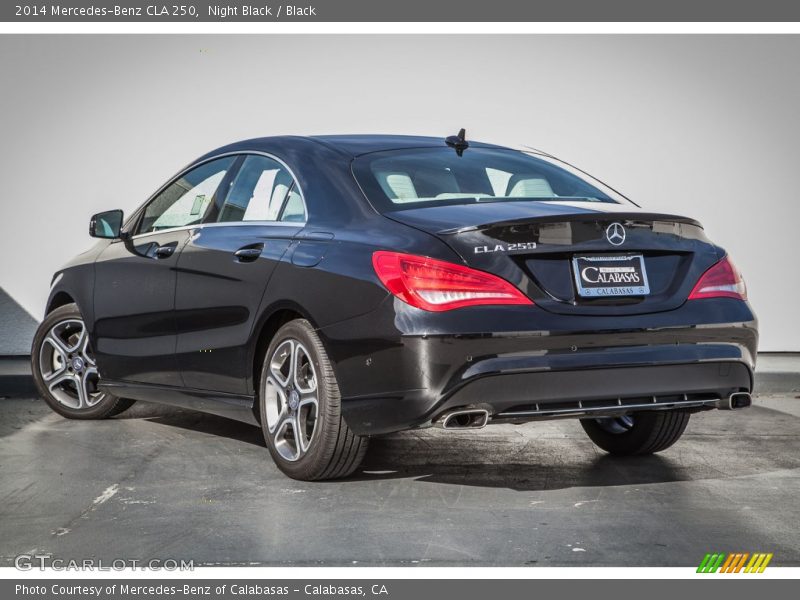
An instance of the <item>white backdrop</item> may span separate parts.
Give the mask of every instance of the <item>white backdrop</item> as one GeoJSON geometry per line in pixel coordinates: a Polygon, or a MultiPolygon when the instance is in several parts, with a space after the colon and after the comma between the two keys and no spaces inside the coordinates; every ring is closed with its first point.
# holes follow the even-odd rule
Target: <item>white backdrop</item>
{"type": "Polygon", "coordinates": [[[800,85],[796,65],[800,55],[800,36],[566,36],[337,36],[333,35],[191,36],[136,36],[3,36],[0,40],[0,165],[3,187],[0,226],[0,286],[33,315],[40,319],[52,273],[71,256],[88,247],[87,223],[92,212],[117,207],[130,211],[184,164],[210,149],[243,138],[279,134],[350,133],[400,133],[444,136],[466,126],[469,138],[512,145],[529,144],[559,155],[606,181],[648,209],[692,215],[702,221],[711,237],[728,249],[745,274],[762,328],[762,350],[800,350],[800,322],[795,313],[799,288],[792,254],[800,213],[797,196],[800,155],[800,85]]]}

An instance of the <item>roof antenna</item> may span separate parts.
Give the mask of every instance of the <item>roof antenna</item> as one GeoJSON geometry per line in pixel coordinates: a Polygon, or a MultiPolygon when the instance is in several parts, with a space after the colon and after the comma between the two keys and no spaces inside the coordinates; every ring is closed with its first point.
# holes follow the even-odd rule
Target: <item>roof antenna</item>
{"type": "Polygon", "coordinates": [[[461,128],[458,134],[454,136],[448,136],[445,140],[446,144],[451,147],[455,149],[458,156],[461,157],[465,149],[469,148],[469,144],[465,138],[465,129],[461,128]]]}

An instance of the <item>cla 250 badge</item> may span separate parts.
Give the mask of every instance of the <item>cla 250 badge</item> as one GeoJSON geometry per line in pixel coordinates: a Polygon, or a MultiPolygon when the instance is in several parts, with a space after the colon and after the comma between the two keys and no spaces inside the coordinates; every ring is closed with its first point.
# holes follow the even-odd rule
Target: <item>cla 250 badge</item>
{"type": "Polygon", "coordinates": [[[487,245],[474,247],[474,254],[501,252],[509,252],[535,249],[537,246],[536,242],[522,242],[520,243],[500,244],[496,244],[493,246],[487,245]]]}

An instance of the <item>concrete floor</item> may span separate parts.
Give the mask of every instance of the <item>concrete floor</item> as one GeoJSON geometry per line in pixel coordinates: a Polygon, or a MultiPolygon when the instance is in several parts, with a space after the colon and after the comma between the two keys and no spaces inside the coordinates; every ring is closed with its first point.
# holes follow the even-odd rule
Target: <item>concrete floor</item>
{"type": "Polygon", "coordinates": [[[563,421],[518,426],[502,425],[471,433],[428,430],[375,439],[362,472],[345,482],[301,483],[286,478],[272,465],[258,429],[211,416],[144,404],[115,419],[97,422],[67,421],[49,411],[42,401],[23,398],[0,400],[0,565],[9,565],[19,553],[51,553],[58,558],[182,558],[210,564],[369,565],[581,565],[684,566],[697,565],[706,551],[773,551],[773,565],[800,565],[800,400],[790,397],[763,397],[754,408],[738,413],[715,411],[693,417],[682,441],[658,456],[619,460],[604,455],[589,442],[577,422],[563,421]]]}

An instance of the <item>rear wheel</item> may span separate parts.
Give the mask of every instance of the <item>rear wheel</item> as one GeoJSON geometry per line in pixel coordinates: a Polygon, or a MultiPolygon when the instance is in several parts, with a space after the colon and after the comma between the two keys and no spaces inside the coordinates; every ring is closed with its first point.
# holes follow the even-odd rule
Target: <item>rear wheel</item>
{"type": "Polygon", "coordinates": [[[101,390],[98,385],[100,378],[86,327],[76,304],[69,304],[56,309],[46,316],[36,332],[32,349],[32,371],[38,391],[52,409],[64,417],[76,419],[99,419],[119,414],[134,404],[133,400],[119,398],[101,390]]]}
{"type": "Polygon", "coordinates": [[[367,450],[368,438],[355,435],[348,427],[341,415],[341,399],[337,382],[330,362],[318,336],[307,320],[298,319],[285,324],[276,334],[267,351],[261,372],[259,394],[262,429],[270,452],[277,466],[290,477],[301,480],[333,479],[349,476],[360,464],[367,450]]]}
{"type": "Polygon", "coordinates": [[[582,419],[581,424],[589,437],[596,445],[612,454],[619,455],[635,455],[650,454],[664,450],[673,445],[682,435],[689,421],[690,413],[679,411],[649,411],[619,417],[588,419],[582,419]]]}

